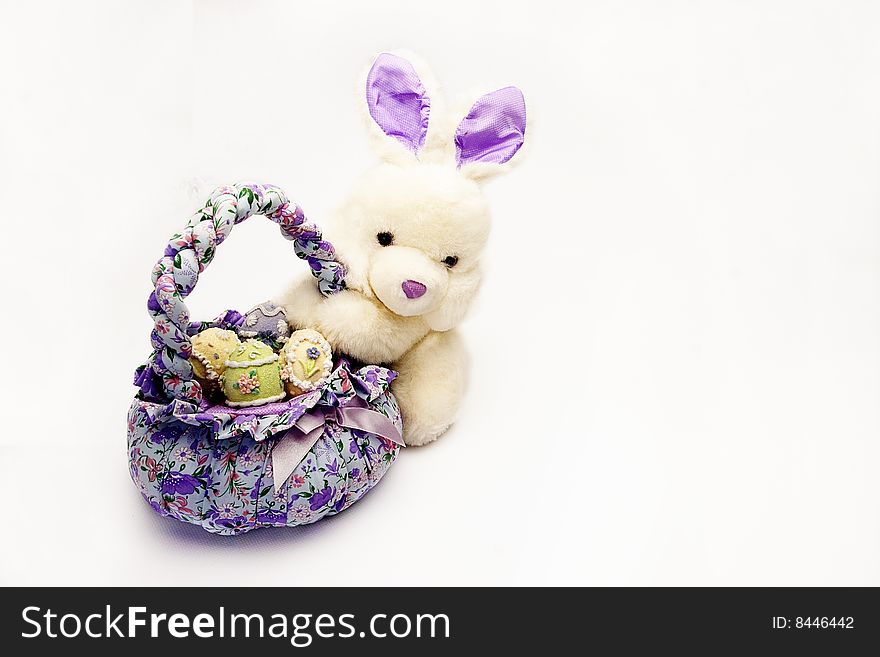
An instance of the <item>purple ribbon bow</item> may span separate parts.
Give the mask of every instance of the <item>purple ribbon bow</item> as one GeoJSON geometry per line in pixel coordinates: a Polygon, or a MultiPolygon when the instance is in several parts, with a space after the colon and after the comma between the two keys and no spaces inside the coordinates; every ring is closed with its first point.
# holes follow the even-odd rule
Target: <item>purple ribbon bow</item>
{"type": "Polygon", "coordinates": [[[276,491],[284,484],[302,460],[323,434],[326,423],[334,423],[343,427],[362,431],[382,437],[401,446],[405,444],[399,431],[390,419],[382,414],[367,407],[366,401],[356,396],[349,399],[345,406],[336,407],[328,406],[318,406],[301,416],[292,427],[285,432],[273,446],[271,454],[274,484],[276,491]]]}

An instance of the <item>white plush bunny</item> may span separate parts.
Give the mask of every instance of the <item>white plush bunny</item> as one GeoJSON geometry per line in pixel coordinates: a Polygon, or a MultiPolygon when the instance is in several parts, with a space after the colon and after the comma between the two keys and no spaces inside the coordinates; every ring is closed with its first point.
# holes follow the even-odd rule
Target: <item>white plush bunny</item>
{"type": "Polygon", "coordinates": [[[366,91],[370,122],[382,161],[360,180],[324,232],[347,269],[345,291],[323,298],[311,280],[298,281],[280,301],[292,326],[316,328],[328,339],[335,351],[371,364],[387,364],[400,373],[392,388],[402,408],[406,444],[421,445],[438,438],[454,421],[466,382],[467,360],[456,326],[462,320],[480,285],[480,260],[490,229],[490,213],[478,182],[502,170],[524,142],[525,106],[521,91],[511,86],[480,97],[466,112],[447,112],[430,75],[398,55],[380,54],[367,75],[366,91]]]}

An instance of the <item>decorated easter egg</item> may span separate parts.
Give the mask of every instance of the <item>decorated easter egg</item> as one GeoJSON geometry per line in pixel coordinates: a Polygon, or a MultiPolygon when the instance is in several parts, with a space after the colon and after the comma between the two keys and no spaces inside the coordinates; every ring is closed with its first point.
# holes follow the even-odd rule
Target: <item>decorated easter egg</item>
{"type": "Polygon", "coordinates": [[[240,407],[255,406],[281,400],[286,396],[280,376],[279,356],[266,344],[254,339],[248,339],[232,352],[225,362],[226,369],[222,377],[223,389],[228,405],[240,407]]]}
{"type": "Polygon", "coordinates": [[[226,368],[225,363],[233,351],[240,346],[240,341],[237,335],[232,331],[215,328],[210,328],[199,333],[191,338],[192,350],[192,355],[190,359],[194,375],[201,385],[206,394],[215,394],[219,389],[219,380],[226,368]]]}
{"type": "Polygon", "coordinates": [[[281,376],[288,393],[293,396],[299,395],[314,389],[322,384],[329,378],[332,367],[332,354],[330,346],[326,339],[317,331],[310,329],[302,329],[294,332],[282,349],[280,354],[281,376]]]}
{"type": "Polygon", "coordinates": [[[242,323],[238,330],[238,335],[244,338],[255,338],[265,342],[277,350],[290,335],[290,329],[284,309],[271,302],[265,302],[246,312],[242,323]]]}

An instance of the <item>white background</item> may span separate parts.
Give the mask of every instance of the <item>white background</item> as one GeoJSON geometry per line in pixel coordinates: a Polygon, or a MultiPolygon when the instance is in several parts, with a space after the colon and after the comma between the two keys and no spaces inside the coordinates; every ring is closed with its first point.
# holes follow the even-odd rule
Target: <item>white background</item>
{"type": "MultiPolygon", "coordinates": [[[[873,2],[389,2],[151,2],[4,3],[0,53],[0,154],[3,236],[0,468],[0,584],[414,584],[880,585],[880,15],[873,2]],[[124,418],[132,395],[131,370],[147,356],[149,271],[169,238],[215,184],[247,179],[280,184],[319,224],[373,158],[363,131],[357,78],[376,52],[400,46],[420,52],[452,94],[518,84],[529,102],[528,150],[520,167],[486,188],[496,215],[481,303],[464,327],[472,353],[473,383],[458,425],[434,446],[406,451],[375,492],[337,518],[303,529],[259,531],[227,539],[152,514],[127,477],[124,418]]],[[[196,318],[267,299],[304,268],[270,222],[255,220],[238,228],[189,302],[196,318]]]]}

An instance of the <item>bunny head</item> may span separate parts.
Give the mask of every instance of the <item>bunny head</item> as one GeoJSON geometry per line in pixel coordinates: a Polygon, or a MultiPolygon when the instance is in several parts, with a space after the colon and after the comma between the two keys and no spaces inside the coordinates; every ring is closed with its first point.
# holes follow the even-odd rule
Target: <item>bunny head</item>
{"type": "Polygon", "coordinates": [[[490,215],[479,183],[504,169],[523,143],[525,128],[525,105],[521,91],[511,86],[487,94],[458,112],[447,110],[429,74],[420,66],[421,75],[407,59],[386,52],[378,57],[366,77],[368,120],[381,161],[360,180],[335,217],[332,240],[347,268],[346,285],[377,299],[394,314],[407,317],[423,316],[432,330],[446,331],[458,324],[478,287],[480,277],[479,260],[489,235],[490,215]]]}

